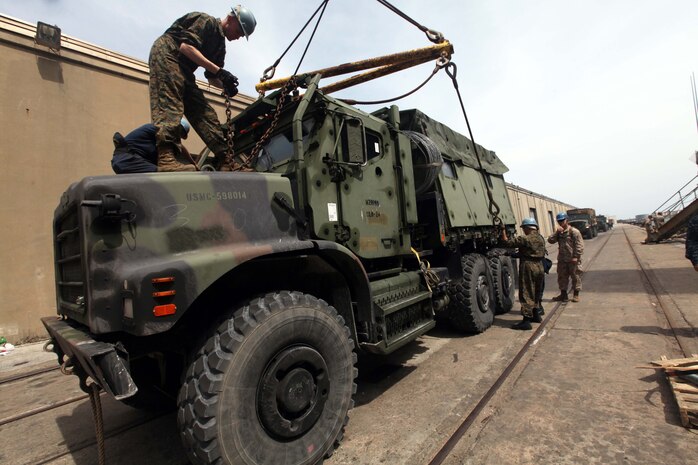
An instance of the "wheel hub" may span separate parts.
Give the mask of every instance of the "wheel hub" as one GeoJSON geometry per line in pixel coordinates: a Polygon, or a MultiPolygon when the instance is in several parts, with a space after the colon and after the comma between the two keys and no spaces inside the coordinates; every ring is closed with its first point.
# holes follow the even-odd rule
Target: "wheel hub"
{"type": "Polygon", "coordinates": [[[270,361],[259,382],[257,393],[257,411],[263,426],[271,435],[284,439],[292,439],[302,435],[312,427],[321,415],[329,392],[330,385],[325,360],[315,349],[307,346],[292,346],[281,351],[270,361]]]}

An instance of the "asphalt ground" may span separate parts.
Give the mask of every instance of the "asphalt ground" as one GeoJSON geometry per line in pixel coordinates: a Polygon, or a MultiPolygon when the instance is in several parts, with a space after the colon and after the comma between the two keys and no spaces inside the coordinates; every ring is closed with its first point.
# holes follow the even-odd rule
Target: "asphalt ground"
{"type": "MultiPolygon", "coordinates": [[[[686,351],[698,353],[698,275],[684,257],[683,242],[642,245],[644,230],[623,225],[586,242],[584,285],[581,302],[564,304],[553,315],[551,297],[557,292],[555,270],[548,277],[545,297],[548,323],[504,383],[442,463],[451,464],[632,464],[694,464],[698,449],[697,431],[683,428],[668,383],[661,373],[636,367],[665,355],[670,358],[681,357],[686,351]]],[[[342,445],[325,464],[429,464],[528,340],[532,333],[510,330],[510,325],[521,318],[516,311],[497,317],[494,326],[481,335],[463,336],[440,327],[387,358],[360,358],[357,400],[342,445]]],[[[90,402],[78,388],[77,379],[56,370],[20,377],[55,364],[55,355],[41,353],[42,343],[19,346],[8,356],[0,357],[0,460],[10,464],[96,464],[96,450],[90,402]]],[[[174,413],[157,416],[136,411],[102,395],[106,441],[107,464],[188,464],[179,442],[174,413]]]]}

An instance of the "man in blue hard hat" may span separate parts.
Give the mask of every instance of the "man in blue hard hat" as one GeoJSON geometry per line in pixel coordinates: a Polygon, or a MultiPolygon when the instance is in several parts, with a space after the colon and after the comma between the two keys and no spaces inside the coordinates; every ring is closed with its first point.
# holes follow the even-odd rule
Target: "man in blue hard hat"
{"type": "Polygon", "coordinates": [[[584,242],[581,233],[575,228],[569,224],[567,213],[561,212],[555,217],[558,224],[555,232],[547,239],[549,243],[553,244],[558,243],[557,271],[558,285],[560,290],[560,294],[551,300],[555,301],[565,302],[569,301],[568,290],[569,283],[571,279],[573,293],[572,302],[579,302],[580,298],[579,296],[582,285],[582,257],[584,249],[584,242]]]}
{"type": "MultiPolygon", "coordinates": [[[[135,173],[149,173],[158,171],[158,153],[156,145],[157,127],[149,122],[133,130],[123,137],[118,131],[112,136],[115,148],[111,162],[112,168],[116,174],[135,173]]],[[[190,130],[190,125],[186,118],[181,118],[179,128],[179,139],[186,139],[190,130]]],[[[179,150],[185,158],[191,160],[189,153],[185,147],[179,143],[179,150]]]]}
{"type": "Polygon", "coordinates": [[[542,261],[545,255],[545,240],[538,231],[538,226],[535,218],[525,218],[521,225],[524,235],[509,239],[504,227],[501,231],[500,245],[507,248],[518,248],[519,266],[519,299],[521,306],[522,321],[512,326],[515,330],[532,330],[531,322],[541,323],[542,319],[536,301],[536,296],[540,294],[540,290],[544,277],[544,271],[542,261]]]}
{"type": "Polygon", "coordinates": [[[193,128],[215,155],[216,162],[219,167],[223,165],[227,152],[226,137],[217,115],[196,83],[194,72],[199,67],[203,67],[209,83],[224,90],[229,98],[237,94],[238,80],[233,74],[223,68],[226,54],[226,42],[250,36],[256,27],[256,19],[249,9],[238,4],[222,20],[201,12],[190,13],[176,20],[153,44],[149,57],[150,75],[149,88],[152,120],[157,128],[158,171],[193,171],[194,167],[183,159],[178,149],[179,136],[177,126],[181,116],[186,116],[193,128]]]}

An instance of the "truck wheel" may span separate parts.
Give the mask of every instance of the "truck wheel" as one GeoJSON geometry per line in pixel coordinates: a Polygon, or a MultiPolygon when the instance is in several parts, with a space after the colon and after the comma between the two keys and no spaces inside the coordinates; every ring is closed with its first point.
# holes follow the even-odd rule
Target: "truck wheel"
{"type": "Polygon", "coordinates": [[[450,303],[447,311],[448,319],[453,327],[459,331],[479,333],[483,332],[492,325],[494,317],[493,308],[494,301],[492,281],[492,275],[485,257],[478,254],[468,254],[461,258],[463,277],[449,287],[450,303]]]}
{"type": "Polygon", "coordinates": [[[514,267],[510,256],[494,256],[489,259],[490,268],[492,273],[495,299],[495,306],[494,313],[498,315],[507,313],[511,311],[514,305],[515,296],[514,275],[514,267]]]}
{"type": "Polygon", "coordinates": [[[353,341],[342,317],[326,302],[302,293],[282,291],[265,295],[234,311],[212,334],[198,351],[187,371],[178,398],[178,422],[185,447],[193,464],[236,464],[316,464],[331,454],[341,441],[356,388],[354,381],[357,374],[353,341]]]}

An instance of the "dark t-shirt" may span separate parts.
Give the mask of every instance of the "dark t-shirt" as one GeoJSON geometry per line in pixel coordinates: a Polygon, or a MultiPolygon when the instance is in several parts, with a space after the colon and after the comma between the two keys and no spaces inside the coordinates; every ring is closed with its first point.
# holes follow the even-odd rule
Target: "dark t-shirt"
{"type": "Polygon", "coordinates": [[[128,151],[138,155],[157,166],[157,158],[156,135],[157,129],[153,124],[147,123],[135,129],[126,135],[124,139],[128,145],[128,151]]]}

